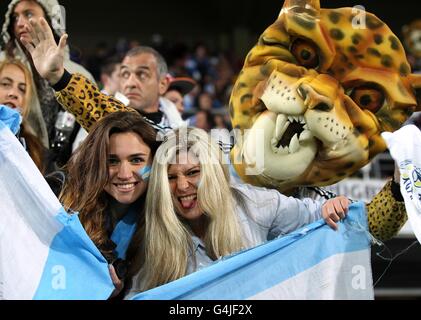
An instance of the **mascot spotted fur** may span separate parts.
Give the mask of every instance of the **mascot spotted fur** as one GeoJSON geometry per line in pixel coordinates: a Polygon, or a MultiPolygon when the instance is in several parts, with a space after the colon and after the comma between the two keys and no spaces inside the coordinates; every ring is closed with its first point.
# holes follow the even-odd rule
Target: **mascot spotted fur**
{"type": "Polygon", "coordinates": [[[352,8],[321,9],[318,0],[287,0],[277,20],[261,36],[257,44],[249,53],[232,93],[230,104],[230,110],[233,127],[240,129],[242,134],[232,152],[232,160],[239,175],[246,182],[287,192],[299,186],[321,186],[333,184],[349,176],[365,165],[376,155],[387,148],[380,135],[382,131],[396,131],[417,108],[417,89],[421,87],[421,77],[412,74],[401,43],[384,22],[372,14],[359,11],[352,8]],[[258,131],[264,132],[264,163],[258,175],[248,175],[245,169],[260,165],[256,161],[259,148],[258,131]]]}

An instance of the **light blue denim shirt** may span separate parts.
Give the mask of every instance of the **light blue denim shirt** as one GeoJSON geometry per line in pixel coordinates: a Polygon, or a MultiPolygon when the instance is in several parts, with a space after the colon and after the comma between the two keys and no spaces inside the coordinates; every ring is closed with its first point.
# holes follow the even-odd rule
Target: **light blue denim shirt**
{"type": "MultiPolygon", "coordinates": [[[[275,190],[256,187],[245,184],[238,184],[233,186],[234,189],[238,190],[243,197],[247,212],[237,203],[235,209],[239,219],[243,233],[244,249],[254,247],[274,238],[278,236],[287,234],[305,225],[313,222],[321,218],[321,208],[323,201],[316,201],[309,198],[300,200],[300,199],[285,196],[275,190]]],[[[205,247],[201,239],[192,235],[193,247],[194,252],[189,257],[187,272],[188,274],[201,269],[214,262],[206,253],[205,247]],[[194,262],[194,255],[196,258],[196,265],[194,262]]]]}

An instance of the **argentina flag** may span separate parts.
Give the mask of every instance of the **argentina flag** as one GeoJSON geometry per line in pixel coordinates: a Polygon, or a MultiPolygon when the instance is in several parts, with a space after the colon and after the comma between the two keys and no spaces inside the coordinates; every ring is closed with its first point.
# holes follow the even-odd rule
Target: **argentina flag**
{"type": "Polygon", "coordinates": [[[107,299],[115,288],[110,277],[107,262],[85,232],[76,214],[70,215],[65,211],[27,153],[14,135],[19,128],[20,116],[14,111],[4,106],[0,106],[0,295],[0,299],[12,300],[17,299],[107,299]]]}
{"type": "MultiPolygon", "coordinates": [[[[107,262],[86,234],[76,214],[70,215],[65,211],[28,155],[14,135],[20,126],[19,114],[5,107],[0,108],[0,299],[107,299],[114,289],[109,273],[107,262]]],[[[133,299],[207,299],[230,300],[255,299],[374,299],[370,261],[370,239],[364,203],[356,203],[351,206],[348,217],[339,224],[339,231],[334,231],[321,220],[283,237],[223,259],[204,269],[168,284],[137,295],[133,299]]],[[[121,232],[112,239],[121,247],[127,247],[126,235],[134,230],[132,225],[126,223],[116,227],[121,232]]]]}
{"type": "Polygon", "coordinates": [[[259,246],[221,260],[206,268],[178,280],[154,289],[136,295],[131,299],[138,300],[146,299],[163,300],[175,299],[180,300],[236,300],[253,299],[257,300],[276,299],[374,299],[374,294],[370,258],[371,237],[369,233],[364,203],[359,202],[351,205],[346,219],[338,224],[340,230],[334,231],[321,220],[306,226],[292,233],[259,246]]]}

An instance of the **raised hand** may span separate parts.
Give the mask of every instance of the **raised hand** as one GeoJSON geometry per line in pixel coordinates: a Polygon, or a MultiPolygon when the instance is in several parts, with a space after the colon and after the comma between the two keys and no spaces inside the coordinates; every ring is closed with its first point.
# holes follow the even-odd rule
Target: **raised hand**
{"type": "Polygon", "coordinates": [[[54,85],[60,80],[64,73],[64,63],[65,49],[68,36],[65,33],[60,40],[59,45],[56,44],[52,31],[46,20],[43,17],[38,19],[30,19],[30,25],[25,26],[26,31],[30,34],[31,41],[26,40],[23,38],[20,39],[22,43],[31,55],[35,67],[40,75],[52,85],[54,85]]]}

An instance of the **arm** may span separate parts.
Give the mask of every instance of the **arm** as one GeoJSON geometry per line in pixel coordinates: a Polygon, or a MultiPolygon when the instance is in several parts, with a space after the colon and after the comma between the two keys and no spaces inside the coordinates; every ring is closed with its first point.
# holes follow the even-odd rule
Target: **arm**
{"type": "Polygon", "coordinates": [[[274,222],[274,228],[281,226],[284,230],[279,234],[283,234],[291,232],[305,225],[315,221],[321,218],[323,218],[330,227],[335,230],[338,228],[337,223],[347,215],[350,202],[348,198],[340,196],[330,199],[323,203],[307,198],[301,200],[291,197],[286,197],[278,193],[281,196],[285,199],[279,198],[282,202],[278,202],[278,207],[280,210],[284,204],[286,207],[281,214],[277,213],[274,222]]]}
{"type": "Polygon", "coordinates": [[[75,116],[77,121],[88,133],[94,124],[108,114],[113,112],[124,111],[137,112],[133,109],[125,106],[124,104],[112,97],[101,93],[97,86],[82,75],[78,74],[71,75],[65,71],[62,78],[54,87],[56,91],[56,97],[58,101],[64,108],[75,116]]]}
{"type": "Polygon", "coordinates": [[[67,39],[67,34],[62,36],[58,45],[56,43],[51,29],[43,17],[38,20],[30,19],[30,26],[26,24],[26,30],[31,36],[32,42],[28,42],[22,38],[22,42],[31,55],[35,66],[40,75],[50,83],[57,92],[57,99],[62,106],[74,115],[83,128],[89,131],[94,123],[99,120],[108,113],[119,111],[131,111],[136,112],[133,109],[125,107],[122,103],[113,98],[101,93],[98,88],[83,76],[78,74],[72,76],[64,70],[64,56],[67,39]]]}
{"type": "Polygon", "coordinates": [[[247,201],[248,210],[250,214],[257,213],[252,216],[258,224],[268,229],[270,238],[289,233],[305,225],[323,218],[332,228],[336,229],[336,222],[345,217],[348,209],[349,201],[346,197],[339,197],[322,203],[308,198],[301,200],[291,197],[287,197],[275,190],[253,187],[245,185],[239,190],[251,201],[247,201]]]}
{"type": "Polygon", "coordinates": [[[407,221],[407,216],[404,201],[400,192],[398,184],[391,179],[373,199],[370,203],[367,204],[367,213],[370,232],[377,239],[384,241],[388,240],[395,236],[407,221]]]}

